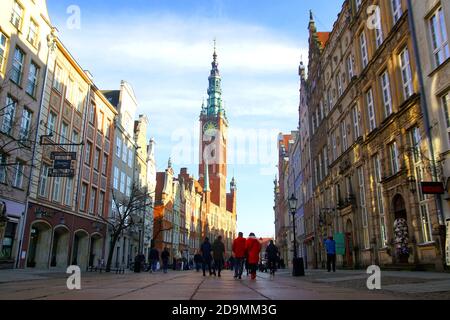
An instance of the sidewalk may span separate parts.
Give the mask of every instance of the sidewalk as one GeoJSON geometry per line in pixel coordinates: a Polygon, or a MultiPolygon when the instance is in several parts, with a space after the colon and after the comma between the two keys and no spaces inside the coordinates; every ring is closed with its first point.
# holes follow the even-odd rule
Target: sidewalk
{"type": "MultiPolygon", "coordinates": [[[[426,298],[450,299],[450,273],[413,271],[381,271],[381,292],[400,294],[417,298],[428,299],[426,298]]],[[[367,280],[370,275],[364,270],[338,270],[334,273],[329,273],[325,270],[313,270],[309,269],[305,271],[305,276],[300,278],[304,281],[326,284],[336,287],[358,289],[356,290],[367,291],[367,280]]],[[[292,277],[290,270],[280,270],[276,275],[283,277],[292,277]]]]}

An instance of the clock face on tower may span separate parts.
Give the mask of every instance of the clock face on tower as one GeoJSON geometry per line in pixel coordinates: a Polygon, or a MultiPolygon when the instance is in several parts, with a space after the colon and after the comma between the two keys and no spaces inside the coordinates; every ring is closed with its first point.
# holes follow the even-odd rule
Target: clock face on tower
{"type": "Polygon", "coordinates": [[[207,136],[215,136],[217,132],[218,128],[217,124],[213,122],[209,121],[210,122],[206,122],[203,127],[203,133],[207,136]]]}

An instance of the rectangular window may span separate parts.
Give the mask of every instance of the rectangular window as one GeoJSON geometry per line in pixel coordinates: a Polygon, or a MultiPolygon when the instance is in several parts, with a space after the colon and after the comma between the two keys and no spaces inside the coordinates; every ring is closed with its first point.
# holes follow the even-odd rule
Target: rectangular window
{"type": "Polygon", "coordinates": [[[450,53],[445,20],[443,11],[442,7],[435,11],[429,20],[429,26],[431,35],[433,54],[436,68],[444,62],[450,57],[450,53]]]}
{"type": "Polygon", "coordinates": [[[389,115],[393,114],[392,113],[392,102],[390,85],[389,76],[387,71],[385,71],[381,76],[381,86],[383,97],[384,109],[386,119],[389,115]]]}
{"type": "Polygon", "coordinates": [[[352,80],[352,79],[354,76],[353,62],[352,55],[349,55],[347,58],[347,66],[348,76],[349,84],[352,80]]]}
{"type": "Polygon", "coordinates": [[[99,115],[97,123],[97,127],[98,131],[103,132],[103,128],[104,114],[103,112],[99,112],[99,115]]]}
{"type": "Polygon", "coordinates": [[[343,94],[343,88],[342,81],[340,73],[338,73],[336,77],[338,91],[339,97],[343,94]]]}
{"type": "Polygon", "coordinates": [[[106,176],[107,174],[108,157],[108,155],[104,153],[102,160],[102,174],[106,176]]]}
{"type": "Polygon", "coordinates": [[[364,249],[366,249],[370,248],[369,230],[368,221],[366,202],[365,187],[364,171],[362,167],[361,166],[358,170],[359,189],[360,195],[360,204],[362,221],[363,233],[363,241],[364,249]]]}
{"type": "Polygon", "coordinates": [[[129,198],[131,195],[131,187],[132,181],[131,177],[127,176],[127,181],[126,194],[129,198]]]}
{"type": "Polygon", "coordinates": [[[403,13],[401,5],[401,0],[391,0],[392,9],[394,25],[396,24],[401,17],[403,13]]]}
{"type": "Polygon", "coordinates": [[[75,87],[74,80],[71,78],[69,78],[66,90],[66,100],[70,102],[71,103],[73,103],[74,93],[74,85],[75,87]]]}
{"type": "Polygon", "coordinates": [[[406,48],[401,52],[400,57],[400,64],[401,68],[402,80],[404,96],[405,100],[412,96],[413,92],[412,73],[410,63],[410,59],[409,52],[407,48],[406,48]]]}
{"type": "Polygon", "coordinates": [[[48,182],[49,166],[45,164],[43,164],[39,181],[39,196],[43,197],[47,197],[48,195],[48,182]]]}
{"type": "Polygon", "coordinates": [[[127,163],[128,148],[125,142],[124,141],[122,148],[122,161],[125,163],[127,163]]]}
{"type": "Polygon", "coordinates": [[[447,129],[447,133],[449,144],[450,142],[450,93],[447,93],[441,98],[443,111],[444,111],[446,127],[447,129]]]}
{"type": "Polygon", "coordinates": [[[397,146],[396,141],[389,146],[390,154],[391,169],[391,173],[392,175],[396,174],[399,170],[399,155],[397,146]]]}
{"type": "Polygon", "coordinates": [[[26,140],[29,138],[30,132],[31,123],[32,117],[32,113],[29,109],[25,108],[24,108],[22,112],[22,118],[20,130],[20,139],[22,140],[26,140]]]}
{"type": "Polygon", "coordinates": [[[53,135],[55,131],[56,120],[57,116],[55,113],[51,112],[50,112],[48,117],[47,124],[47,135],[53,135]]]}
{"type": "Polygon", "coordinates": [[[376,127],[376,121],[374,105],[373,94],[372,89],[369,89],[369,90],[366,94],[367,105],[369,121],[369,126],[370,132],[374,130],[376,127]]]}
{"type": "Polygon", "coordinates": [[[0,31],[0,73],[3,73],[6,59],[7,47],[6,49],[7,44],[7,40],[6,36],[2,33],[0,31]]]}
{"type": "Polygon", "coordinates": [[[119,159],[121,157],[121,153],[122,141],[120,137],[117,137],[116,140],[116,155],[119,159]]]}
{"type": "Polygon", "coordinates": [[[25,55],[23,51],[20,48],[16,47],[14,53],[13,63],[12,66],[10,79],[15,83],[19,85],[20,85],[22,79],[24,63],[25,55]]]}
{"type": "Polygon", "coordinates": [[[336,133],[337,132],[333,131],[332,136],[332,152],[333,160],[334,162],[337,158],[337,144],[336,133]]]}
{"type": "Polygon", "coordinates": [[[99,170],[100,162],[100,151],[97,147],[95,150],[94,157],[94,168],[97,172],[99,170]]]}
{"type": "Polygon", "coordinates": [[[341,128],[342,146],[342,153],[344,153],[348,148],[347,130],[345,118],[342,123],[341,121],[341,128]]]}
{"type": "Polygon", "coordinates": [[[82,211],[86,211],[86,205],[87,189],[87,185],[83,183],[81,187],[81,191],[80,206],[80,210],[82,211]]]}
{"type": "Polygon", "coordinates": [[[359,138],[361,136],[360,127],[360,115],[359,108],[355,105],[352,109],[352,114],[354,129],[354,136],[355,140],[359,138]]]}
{"type": "Polygon", "coordinates": [[[64,122],[63,121],[61,125],[60,142],[61,144],[65,144],[69,143],[68,136],[68,125],[64,122]]]}
{"type": "Polygon", "coordinates": [[[3,118],[2,128],[2,132],[7,134],[11,134],[12,129],[15,116],[15,111],[17,107],[17,100],[16,100],[10,96],[7,96],[6,102],[6,106],[2,109],[5,110],[1,113],[4,113],[3,118]]]}
{"type": "Polygon", "coordinates": [[[57,91],[61,93],[62,91],[62,68],[58,65],[56,65],[55,70],[55,72],[53,86],[57,91]]]}
{"type": "MultiPolygon", "coordinates": [[[[79,136],[78,132],[74,130],[72,133],[72,139],[71,139],[73,144],[78,144],[79,142],[79,136]]],[[[72,146],[70,147],[72,148],[70,148],[72,152],[76,152],[78,148],[78,146],[74,145],[72,146]]]]}
{"type": "Polygon", "coordinates": [[[72,202],[73,184],[73,178],[67,178],[65,191],[65,195],[64,204],[67,206],[72,206],[72,202]]]}
{"type": "Polygon", "coordinates": [[[128,149],[128,166],[131,168],[133,168],[133,148],[129,148],[131,149],[128,149]]]}
{"type": "Polygon", "coordinates": [[[55,177],[53,181],[53,191],[52,200],[56,202],[60,202],[61,200],[61,178],[59,177],[55,177]]]}
{"type": "Polygon", "coordinates": [[[86,145],[86,146],[85,163],[89,165],[90,165],[91,158],[92,146],[92,145],[89,141],[86,145]]]}
{"type": "Polygon", "coordinates": [[[97,209],[98,213],[99,216],[103,216],[104,206],[105,193],[104,192],[100,192],[99,194],[98,211],[97,209]]]}
{"type": "Polygon", "coordinates": [[[328,176],[328,158],[327,147],[325,146],[323,150],[323,156],[324,160],[325,176],[328,176]]]}
{"type": "Polygon", "coordinates": [[[30,95],[34,97],[36,96],[37,89],[38,83],[39,72],[39,68],[35,63],[31,62],[28,75],[28,79],[26,88],[26,92],[30,95]]]}
{"type": "Polygon", "coordinates": [[[6,154],[2,153],[0,153],[0,183],[6,183],[6,172],[7,174],[6,168],[7,158],[6,154]]]}
{"type": "Polygon", "coordinates": [[[113,185],[114,189],[118,190],[119,186],[119,171],[118,167],[114,167],[114,180],[113,185]]]}
{"type": "Polygon", "coordinates": [[[360,43],[361,55],[362,69],[364,69],[367,67],[368,63],[368,51],[366,37],[364,32],[362,32],[360,36],[360,43]]]}
{"type": "Polygon", "coordinates": [[[39,33],[38,30],[38,26],[35,22],[35,21],[31,19],[30,21],[29,30],[28,34],[27,39],[33,46],[36,46],[37,44],[37,38],[39,33]]]}
{"type": "Polygon", "coordinates": [[[381,17],[378,10],[377,9],[377,14],[378,24],[375,29],[375,36],[376,44],[376,48],[379,48],[382,44],[384,40],[383,35],[381,20],[381,17]]]}
{"type": "Polygon", "coordinates": [[[93,126],[95,122],[95,105],[91,103],[89,107],[89,121],[93,126]]]}
{"type": "Polygon", "coordinates": [[[23,16],[24,9],[23,8],[17,1],[14,1],[13,8],[10,21],[17,29],[21,29],[23,16]]]}
{"type": "Polygon", "coordinates": [[[84,93],[81,89],[79,89],[78,96],[77,106],[76,107],[79,112],[83,112],[84,93]]]}
{"type": "Polygon", "coordinates": [[[92,216],[95,212],[96,197],[97,191],[95,188],[91,188],[90,200],[89,211],[91,215],[92,213],[92,216]]]}
{"type": "Polygon", "coordinates": [[[111,123],[108,119],[106,123],[105,138],[108,140],[110,140],[110,129],[111,123]]]}
{"type": "Polygon", "coordinates": [[[125,192],[126,176],[124,172],[121,172],[120,188],[120,192],[122,193],[126,193],[125,192]]]}

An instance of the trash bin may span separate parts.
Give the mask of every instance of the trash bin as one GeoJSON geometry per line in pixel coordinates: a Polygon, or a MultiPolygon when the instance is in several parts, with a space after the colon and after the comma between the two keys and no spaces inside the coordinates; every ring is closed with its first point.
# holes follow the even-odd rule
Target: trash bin
{"type": "Polygon", "coordinates": [[[304,266],[304,262],[303,258],[294,258],[293,261],[293,273],[292,275],[296,277],[301,276],[305,276],[304,266]]]}

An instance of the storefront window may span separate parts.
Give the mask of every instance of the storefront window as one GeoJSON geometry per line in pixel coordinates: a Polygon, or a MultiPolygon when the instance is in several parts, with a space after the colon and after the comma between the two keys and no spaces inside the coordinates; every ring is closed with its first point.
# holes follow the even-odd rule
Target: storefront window
{"type": "Polygon", "coordinates": [[[13,253],[13,249],[16,230],[17,224],[12,222],[8,222],[6,226],[5,234],[3,239],[3,243],[2,250],[0,254],[0,259],[6,260],[10,260],[13,259],[14,254],[13,253]]]}

